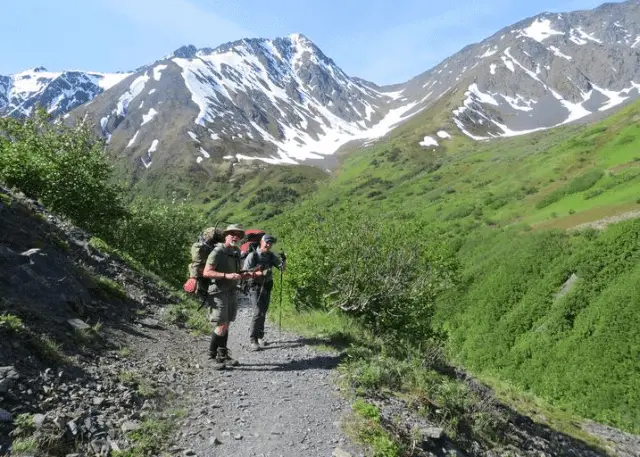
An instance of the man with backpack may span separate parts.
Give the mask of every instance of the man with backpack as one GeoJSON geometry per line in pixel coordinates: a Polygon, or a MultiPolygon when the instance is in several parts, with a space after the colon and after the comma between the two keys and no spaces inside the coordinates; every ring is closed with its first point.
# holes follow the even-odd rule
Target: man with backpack
{"type": "Polygon", "coordinates": [[[274,266],[284,272],[286,265],[284,261],[271,251],[271,248],[276,241],[275,237],[266,233],[261,239],[259,247],[254,251],[250,252],[245,259],[243,269],[249,273],[249,297],[253,310],[253,314],[250,332],[250,341],[251,349],[255,351],[266,345],[264,338],[264,325],[270,301],[271,293],[274,284],[272,271],[274,266]]]}
{"type": "Polygon", "coordinates": [[[210,309],[210,320],[214,323],[215,327],[213,331],[209,349],[210,357],[215,361],[214,368],[219,369],[237,365],[238,361],[233,359],[227,346],[229,326],[235,319],[237,314],[237,286],[240,280],[252,275],[248,273],[241,273],[241,266],[239,244],[244,235],[244,229],[238,225],[231,224],[221,233],[225,242],[216,244],[207,258],[202,276],[211,280],[206,301],[210,309]]]}

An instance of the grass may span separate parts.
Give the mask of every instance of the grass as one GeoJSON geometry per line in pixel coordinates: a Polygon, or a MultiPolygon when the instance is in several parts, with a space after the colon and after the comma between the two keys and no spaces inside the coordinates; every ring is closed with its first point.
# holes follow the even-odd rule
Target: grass
{"type": "Polygon", "coordinates": [[[134,387],[139,395],[144,398],[150,398],[158,395],[158,391],[153,381],[141,377],[138,373],[131,371],[121,371],[119,374],[119,379],[122,384],[134,387]]]}
{"type": "MultiPolygon", "coordinates": [[[[633,326],[637,319],[630,310],[640,299],[635,283],[640,281],[637,271],[637,223],[630,221],[610,226],[602,234],[554,232],[640,209],[640,136],[636,120],[640,114],[640,102],[634,102],[603,121],[585,125],[567,126],[529,135],[475,143],[460,138],[432,151],[415,146],[422,136],[442,127],[446,131],[445,118],[428,120],[429,115],[406,125],[384,140],[344,156],[334,178],[286,214],[269,220],[277,234],[293,220],[302,228],[309,214],[343,214],[366,219],[382,218],[390,224],[424,224],[424,239],[415,239],[416,249],[434,239],[455,253],[460,263],[460,285],[455,294],[438,298],[433,326],[445,336],[448,356],[478,377],[486,376],[511,386],[514,392],[539,398],[574,417],[589,418],[633,432],[640,430],[634,389],[640,387],[630,374],[638,370],[632,355],[640,340],[633,326]],[[575,271],[580,279],[572,291],[560,300],[552,299],[564,282],[575,271]]],[[[439,392],[455,412],[456,398],[471,405],[474,401],[449,384],[449,392],[415,382],[414,387],[397,381],[397,372],[410,379],[419,379],[408,366],[371,354],[351,366],[353,381],[360,390],[388,388],[394,391],[439,392]]],[[[307,328],[319,335],[349,335],[350,346],[368,346],[344,315],[327,315],[323,310],[289,314],[284,307],[282,324],[294,329],[307,328]]],[[[558,419],[552,423],[575,436],[581,433],[558,419]]],[[[465,418],[470,429],[485,419],[465,418]]],[[[277,307],[272,307],[270,319],[277,322],[277,307]]],[[[305,276],[297,277],[297,284],[304,284],[305,276]]]]}
{"type": "Polygon", "coordinates": [[[33,345],[38,357],[47,362],[56,365],[62,365],[70,363],[70,358],[64,354],[62,345],[47,335],[35,335],[30,339],[30,343],[33,345]]]}
{"type": "Polygon", "coordinates": [[[401,444],[397,443],[393,436],[382,426],[379,412],[377,407],[368,403],[361,399],[357,399],[352,406],[353,414],[346,419],[344,427],[346,432],[351,438],[365,446],[369,451],[368,455],[375,457],[398,457],[403,455],[403,448],[401,444]]]}
{"type": "Polygon", "coordinates": [[[127,438],[131,441],[132,445],[130,450],[111,452],[114,457],[145,457],[151,455],[158,455],[165,450],[171,438],[174,427],[173,420],[167,418],[158,417],[146,419],[142,422],[139,429],[128,433],[127,438]]]}
{"type": "Polygon", "coordinates": [[[195,299],[182,294],[182,299],[180,302],[170,306],[167,311],[163,319],[170,323],[183,326],[188,329],[194,334],[199,335],[209,334],[212,329],[211,324],[206,314],[207,310],[206,306],[200,309],[200,303],[195,299]]]}
{"type": "Polygon", "coordinates": [[[0,327],[6,328],[11,332],[17,333],[23,331],[25,328],[22,320],[18,316],[8,313],[0,315],[0,327]]]}
{"type": "Polygon", "coordinates": [[[127,295],[125,291],[121,285],[117,282],[109,278],[99,275],[94,275],[92,279],[95,285],[101,294],[105,298],[111,298],[126,299],[127,295]]]}
{"type": "Polygon", "coordinates": [[[18,438],[13,441],[12,446],[12,455],[32,455],[38,448],[38,443],[36,439],[32,437],[25,438],[18,438]]]}
{"type": "Polygon", "coordinates": [[[536,422],[546,425],[553,429],[566,434],[591,445],[596,447],[604,448],[603,443],[597,438],[584,431],[580,426],[582,419],[580,417],[560,408],[555,407],[544,400],[529,393],[525,393],[498,379],[488,376],[484,376],[482,381],[492,386],[495,394],[498,399],[513,408],[520,413],[529,417],[536,422]]]}

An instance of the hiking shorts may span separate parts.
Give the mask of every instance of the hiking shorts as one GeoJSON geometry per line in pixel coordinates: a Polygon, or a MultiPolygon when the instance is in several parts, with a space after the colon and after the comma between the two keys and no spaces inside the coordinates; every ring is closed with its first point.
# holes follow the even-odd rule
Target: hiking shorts
{"type": "Polygon", "coordinates": [[[210,322],[218,324],[221,323],[228,323],[236,320],[237,312],[237,294],[235,289],[230,290],[224,290],[211,294],[207,298],[207,302],[210,312],[209,318],[210,322]]]}

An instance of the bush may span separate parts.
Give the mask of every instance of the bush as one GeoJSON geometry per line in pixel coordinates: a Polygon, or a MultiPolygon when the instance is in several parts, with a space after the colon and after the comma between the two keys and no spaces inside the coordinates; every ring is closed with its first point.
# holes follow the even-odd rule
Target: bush
{"type": "Polygon", "coordinates": [[[443,247],[437,243],[424,243],[430,237],[419,224],[393,225],[380,220],[372,221],[359,218],[349,211],[337,211],[333,214],[324,216],[310,212],[301,217],[296,217],[284,231],[292,233],[295,238],[288,240],[290,267],[288,271],[289,299],[298,309],[303,307],[337,310],[354,316],[369,329],[392,339],[421,343],[432,336],[430,325],[435,297],[454,283],[456,264],[443,247]],[[294,233],[291,225],[297,225],[294,233]]]}
{"type": "Polygon", "coordinates": [[[89,126],[83,123],[73,126],[50,122],[48,115],[40,109],[33,118],[22,120],[7,118],[0,119],[0,178],[9,185],[18,188],[28,196],[39,200],[53,211],[67,217],[81,227],[91,231],[104,230],[126,215],[120,187],[112,183],[113,169],[103,152],[103,143],[92,134],[89,126]]]}
{"type": "Polygon", "coordinates": [[[120,249],[126,252],[165,279],[177,286],[181,285],[187,274],[187,266],[190,261],[189,247],[197,238],[198,233],[205,227],[206,221],[202,213],[196,211],[191,207],[185,204],[176,204],[158,203],[151,200],[138,199],[129,207],[129,215],[118,225],[114,227],[109,240],[120,249]]]}

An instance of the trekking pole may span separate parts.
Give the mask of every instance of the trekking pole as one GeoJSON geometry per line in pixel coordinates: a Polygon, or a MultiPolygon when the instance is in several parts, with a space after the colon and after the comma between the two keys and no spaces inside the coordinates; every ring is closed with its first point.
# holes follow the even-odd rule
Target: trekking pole
{"type": "Polygon", "coordinates": [[[282,299],[283,279],[283,271],[281,267],[280,272],[280,281],[279,302],[279,338],[281,338],[281,330],[282,310],[282,299]]]}

